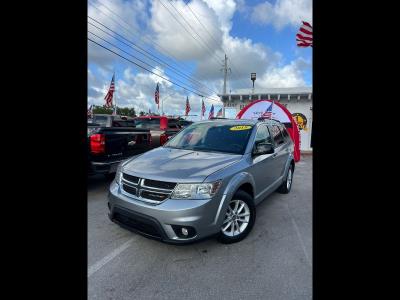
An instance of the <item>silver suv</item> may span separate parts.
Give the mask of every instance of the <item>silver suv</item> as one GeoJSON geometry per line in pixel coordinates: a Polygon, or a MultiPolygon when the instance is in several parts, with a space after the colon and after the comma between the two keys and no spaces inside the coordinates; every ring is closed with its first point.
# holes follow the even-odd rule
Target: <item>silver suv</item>
{"type": "Polygon", "coordinates": [[[233,120],[213,120],[194,123],[180,132],[164,145],[126,161],[119,166],[116,176],[109,189],[109,216],[112,221],[123,227],[150,237],[172,243],[187,243],[215,235],[224,243],[238,242],[247,236],[253,227],[256,217],[256,205],[277,189],[280,193],[289,193],[292,183],[293,173],[295,165],[293,156],[294,146],[284,125],[277,121],[233,120]]]}

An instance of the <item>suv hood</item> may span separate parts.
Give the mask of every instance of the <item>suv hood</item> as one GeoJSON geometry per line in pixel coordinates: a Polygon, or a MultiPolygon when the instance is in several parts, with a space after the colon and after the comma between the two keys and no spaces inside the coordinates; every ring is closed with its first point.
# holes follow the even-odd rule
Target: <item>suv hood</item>
{"type": "Polygon", "coordinates": [[[159,147],[143,154],[124,165],[123,172],[139,177],[144,178],[162,181],[177,182],[203,182],[207,176],[240,160],[242,155],[229,154],[225,153],[206,152],[159,147]]]}

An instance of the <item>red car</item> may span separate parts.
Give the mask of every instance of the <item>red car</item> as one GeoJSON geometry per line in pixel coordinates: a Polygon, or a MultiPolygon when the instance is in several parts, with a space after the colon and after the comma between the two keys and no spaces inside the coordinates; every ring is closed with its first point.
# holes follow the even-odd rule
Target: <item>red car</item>
{"type": "Polygon", "coordinates": [[[179,121],[178,119],[165,116],[141,116],[136,118],[135,117],[135,122],[136,128],[150,129],[151,136],[152,140],[152,148],[161,146],[169,140],[173,136],[181,130],[181,126],[179,126],[179,121]]]}

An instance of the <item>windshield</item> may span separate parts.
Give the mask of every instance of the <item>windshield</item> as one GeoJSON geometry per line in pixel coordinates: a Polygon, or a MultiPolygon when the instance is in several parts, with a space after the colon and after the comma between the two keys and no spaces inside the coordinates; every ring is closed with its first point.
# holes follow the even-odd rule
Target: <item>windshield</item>
{"type": "Polygon", "coordinates": [[[180,132],[173,138],[169,142],[164,145],[164,147],[199,151],[204,151],[219,152],[237,154],[244,154],[250,135],[252,131],[253,125],[230,125],[218,123],[209,123],[193,124],[180,132]]]}

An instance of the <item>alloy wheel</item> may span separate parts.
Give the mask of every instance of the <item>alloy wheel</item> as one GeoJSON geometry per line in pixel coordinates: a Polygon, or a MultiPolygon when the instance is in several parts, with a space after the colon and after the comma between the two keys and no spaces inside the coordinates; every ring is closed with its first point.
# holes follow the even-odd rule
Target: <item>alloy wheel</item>
{"type": "Polygon", "coordinates": [[[250,210],[248,205],[242,200],[232,200],[229,204],[228,209],[226,213],[224,221],[222,225],[221,229],[224,235],[231,237],[237,236],[243,232],[247,228],[250,218],[250,210]]]}

